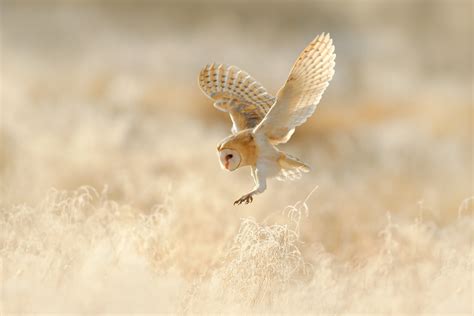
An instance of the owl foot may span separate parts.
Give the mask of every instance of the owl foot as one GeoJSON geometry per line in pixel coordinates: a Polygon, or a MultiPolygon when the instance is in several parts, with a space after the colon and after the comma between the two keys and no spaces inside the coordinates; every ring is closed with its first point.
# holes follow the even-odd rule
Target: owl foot
{"type": "Polygon", "coordinates": [[[253,200],[253,195],[254,194],[250,193],[243,196],[234,202],[234,205],[239,205],[243,203],[248,204],[252,202],[253,200]]]}

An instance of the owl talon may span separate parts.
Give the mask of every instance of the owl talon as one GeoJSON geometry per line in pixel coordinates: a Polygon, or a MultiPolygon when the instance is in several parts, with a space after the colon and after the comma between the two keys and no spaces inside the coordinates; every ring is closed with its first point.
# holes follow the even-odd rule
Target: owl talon
{"type": "Polygon", "coordinates": [[[251,194],[246,194],[239,199],[234,202],[234,205],[241,205],[243,203],[248,204],[252,202],[253,200],[253,195],[251,194]]]}

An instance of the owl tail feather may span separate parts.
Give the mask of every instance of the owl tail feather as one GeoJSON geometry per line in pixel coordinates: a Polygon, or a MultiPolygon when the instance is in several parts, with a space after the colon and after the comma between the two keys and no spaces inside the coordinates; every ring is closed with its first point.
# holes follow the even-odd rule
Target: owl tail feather
{"type": "Polygon", "coordinates": [[[306,173],[310,171],[310,167],[297,158],[283,152],[278,162],[281,168],[280,173],[277,178],[278,179],[283,181],[286,180],[293,180],[301,178],[301,175],[303,172],[306,173]]]}

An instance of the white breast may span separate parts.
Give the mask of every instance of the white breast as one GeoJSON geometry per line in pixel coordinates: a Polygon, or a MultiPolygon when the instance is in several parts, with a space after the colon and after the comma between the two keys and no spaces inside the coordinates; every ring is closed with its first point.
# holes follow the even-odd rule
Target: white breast
{"type": "Polygon", "coordinates": [[[258,154],[256,166],[259,171],[264,173],[268,177],[274,177],[278,175],[280,171],[280,166],[278,163],[278,158],[280,157],[280,153],[278,149],[269,142],[266,136],[259,133],[255,135],[255,142],[257,146],[258,154]]]}

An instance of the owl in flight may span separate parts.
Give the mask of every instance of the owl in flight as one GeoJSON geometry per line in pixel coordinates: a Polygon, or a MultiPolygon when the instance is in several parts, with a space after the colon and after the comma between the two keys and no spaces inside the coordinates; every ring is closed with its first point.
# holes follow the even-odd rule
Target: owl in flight
{"type": "Polygon", "coordinates": [[[221,166],[227,170],[232,171],[245,166],[250,166],[255,183],[254,189],[234,202],[234,204],[251,203],[254,195],[264,192],[267,178],[276,177],[280,180],[301,178],[301,172],[309,172],[309,167],[298,159],[278,149],[276,145],[288,142],[296,127],[304,123],[313,113],[323,94],[334,74],[335,60],[334,46],[329,35],[324,33],[317,36],[301,53],[294,64],[287,80],[274,97],[267,92],[265,88],[246,72],[234,66],[212,64],[207,66],[200,72],[199,83],[201,90],[214,101],[214,107],[224,112],[228,112],[233,123],[232,134],[220,142],[217,149],[221,166]]]}

